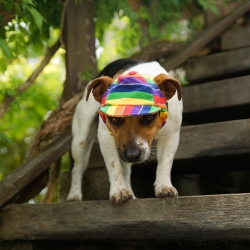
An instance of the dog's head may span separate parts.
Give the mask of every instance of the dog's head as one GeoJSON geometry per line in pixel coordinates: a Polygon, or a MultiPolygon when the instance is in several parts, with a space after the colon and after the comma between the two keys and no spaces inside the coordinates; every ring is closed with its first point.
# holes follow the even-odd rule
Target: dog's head
{"type": "Polygon", "coordinates": [[[138,83],[137,81],[130,83],[125,80],[124,75],[120,76],[116,82],[111,78],[106,76],[100,77],[92,81],[88,88],[87,97],[87,101],[90,94],[91,90],[96,101],[100,102],[101,106],[100,110],[100,115],[105,122],[116,143],[119,155],[122,160],[126,162],[136,163],[145,161],[149,156],[153,140],[161,127],[164,125],[167,117],[166,101],[172,98],[177,90],[178,98],[181,101],[181,87],[177,80],[165,74],[160,74],[153,78],[151,81],[153,87],[147,86],[147,82],[140,83],[140,79],[146,80],[138,75],[138,83]]]}

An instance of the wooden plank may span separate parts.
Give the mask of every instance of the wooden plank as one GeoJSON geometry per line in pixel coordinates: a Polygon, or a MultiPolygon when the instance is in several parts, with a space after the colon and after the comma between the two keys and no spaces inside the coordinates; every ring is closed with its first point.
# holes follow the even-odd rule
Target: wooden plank
{"type": "Polygon", "coordinates": [[[181,132],[180,143],[176,155],[175,159],[187,159],[199,157],[205,157],[224,156],[229,155],[231,156],[241,154],[249,154],[250,150],[250,119],[246,119],[244,120],[239,120],[226,122],[216,123],[182,127],[181,132]]]}
{"type": "Polygon", "coordinates": [[[224,32],[228,28],[239,18],[245,14],[250,10],[250,1],[247,1],[235,10],[229,15],[223,19],[219,21],[219,22],[209,26],[202,34],[192,41],[180,52],[168,58],[167,58],[165,63],[162,63],[162,66],[169,71],[169,70],[174,69],[180,66],[189,58],[196,52],[202,48],[224,32]]]}
{"type": "Polygon", "coordinates": [[[232,78],[225,80],[210,82],[198,85],[191,85],[183,88],[183,98],[184,106],[183,113],[185,114],[200,111],[219,108],[230,107],[241,105],[250,105],[250,75],[247,76],[232,78]]]}
{"type": "Polygon", "coordinates": [[[245,26],[247,27],[237,27],[229,30],[222,35],[221,40],[221,49],[224,50],[229,50],[243,47],[250,46],[250,26],[245,26]]]}
{"type": "MultiPolygon", "coordinates": [[[[179,147],[175,159],[179,160],[184,159],[190,159],[198,157],[209,157],[227,155],[236,155],[249,154],[250,150],[250,119],[234,121],[220,123],[201,125],[183,127],[181,131],[181,137],[179,147]]],[[[0,207],[8,201],[24,187],[45,170],[54,162],[56,157],[60,157],[62,155],[70,148],[71,142],[71,135],[68,134],[52,147],[40,154],[35,158],[18,168],[0,182],[0,207]]],[[[103,167],[105,166],[102,155],[98,151],[99,149],[97,145],[94,152],[93,150],[89,167],[103,167]]],[[[155,155],[152,155],[151,160],[156,160],[155,155]]]]}
{"type": "Polygon", "coordinates": [[[218,195],[185,197],[161,199],[141,199],[129,201],[122,205],[114,205],[107,201],[90,201],[74,203],[48,204],[26,205],[9,205],[2,209],[1,213],[0,236],[0,240],[94,240],[98,241],[105,240],[166,240],[170,241],[183,240],[195,241],[200,240],[234,241],[243,240],[250,241],[250,194],[239,194],[237,195],[218,195]]]}
{"type": "Polygon", "coordinates": [[[28,184],[42,173],[49,168],[51,164],[69,150],[71,143],[72,136],[70,132],[62,136],[56,143],[52,144],[50,148],[39,154],[37,157],[33,158],[19,167],[6,177],[0,182],[0,207],[11,199],[28,184]]]}
{"type": "Polygon", "coordinates": [[[230,51],[223,52],[210,55],[198,58],[189,59],[185,65],[186,75],[186,79],[190,82],[194,81],[198,81],[210,79],[216,79],[234,76],[241,73],[250,74],[250,47],[245,47],[247,48],[242,48],[230,51]]]}
{"type": "MultiPolygon", "coordinates": [[[[250,154],[250,119],[245,119],[243,120],[229,121],[225,122],[206,124],[191,126],[185,126],[181,128],[181,133],[179,146],[176,154],[175,159],[176,160],[190,159],[200,157],[229,156],[250,154]]],[[[89,164],[89,168],[104,167],[105,165],[104,161],[97,143],[94,145],[95,150],[91,154],[91,160],[89,164]]],[[[156,161],[156,155],[152,154],[150,158],[152,161],[156,161]]]]}

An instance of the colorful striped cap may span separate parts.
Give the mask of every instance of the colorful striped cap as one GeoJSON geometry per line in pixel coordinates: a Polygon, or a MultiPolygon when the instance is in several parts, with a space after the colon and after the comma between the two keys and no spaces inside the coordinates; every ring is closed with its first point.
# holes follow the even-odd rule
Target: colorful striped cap
{"type": "Polygon", "coordinates": [[[153,114],[159,112],[162,122],[162,127],[165,123],[168,115],[167,106],[167,101],[165,97],[156,84],[150,76],[142,75],[137,74],[137,72],[133,71],[125,75],[121,75],[112,83],[104,94],[99,109],[99,113],[104,122],[106,123],[106,115],[116,117],[138,116],[145,115],[153,114]]]}

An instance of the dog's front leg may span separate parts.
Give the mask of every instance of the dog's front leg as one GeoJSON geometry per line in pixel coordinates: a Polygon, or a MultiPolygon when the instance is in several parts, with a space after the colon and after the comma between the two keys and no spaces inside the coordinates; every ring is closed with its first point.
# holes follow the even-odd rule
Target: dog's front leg
{"type": "Polygon", "coordinates": [[[87,168],[91,150],[95,137],[95,133],[91,133],[91,128],[95,127],[94,120],[96,116],[99,105],[92,96],[87,103],[86,101],[86,90],[82,99],[78,104],[73,118],[72,127],[72,131],[73,137],[72,144],[71,148],[74,161],[74,166],[72,170],[72,178],[70,191],[67,198],[67,201],[82,201],[82,176],[87,168]]]}
{"type": "Polygon", "coordinates": [[[133,198],[133,196],[131,192],[127,186],[125,181],[124,176],[123,170],[113,137],[107,133],[107,129],[104,124],[99,124],[98,135],[99,142],[100,144],[100,148],[108,171],[110,184],[110,201],[116,204],[118,204],[126,201],[133,198]]]}
{"type": "Polygon", "coordinates": [[[177,190],[173,187],[170,174],[171,174],[171,170],[173,161],[179,142],[179,133],[174,133],[165,137],[159,138],[157,142],[157,155],[158,163],[156,175],[156,180],[154,184],[155,188],[155,195],[158,197],[174,197],[178,196],[178,194],[177,190]]]}
{"type": "Polygon", "coordinates": [[[124,177],[127,187],[130,191],[133,197],[133,199],[137,199],[136,198],[133,192],[131,185],[131,171],[132,163],[129,163],[122,161],[121,162],[123,170],[123,173],[124,177]]]}

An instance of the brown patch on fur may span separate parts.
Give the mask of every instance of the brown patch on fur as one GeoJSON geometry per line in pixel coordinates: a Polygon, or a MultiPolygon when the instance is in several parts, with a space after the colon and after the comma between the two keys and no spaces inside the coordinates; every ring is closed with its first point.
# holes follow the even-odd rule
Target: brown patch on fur
{"type": "Polygon", "coordinates": [[[85,144],[84,143],[84,141],[82,141],[78,144],[81,145],[85,144]]]}
{"type": "Polygon", "coordinates": [[[153,140],[157,134],[162,125],[162,124],[159,113],[155,115],[157,116],[155,119],[151,124],[147,125],[143,125],[142,122],[143,116],[121,117],[122,121],[122,125],[118,127],[112,126],[107,118],[106,122],[107,126],[110,131],[111,131],[117,146],[120,156],[121,158],[126,148],[128,148],[132,144],[137,142],[135,141],[138,137],[143,140],[147,141],[148,145],[151,147],[153,140]]]}
{"type": "Polygon", "coordinates": [[[101,77],[94,79],[88,87],[87,92],[86,100],[87,102],[91,91],[92,90],[93,95],[96,101],[101,102],[102,97],[104,93],[111,84],[112,84],[113,80],[112,78],[106,76],[102,76],[104,77],[101,77]]]}
{"type": "Polygon", "coordinates": [[[171,99],[174,95],[177,89],[178,95],[178,99],[181,100],[182,96],[181,86],[179,82],[175,79],[169,76],[169,75],[164,74],[160,74],[153,79],[155,81],[159,88],[162,92],[166,98],[167,100],[171,99]]]}

